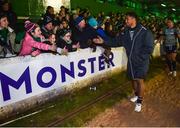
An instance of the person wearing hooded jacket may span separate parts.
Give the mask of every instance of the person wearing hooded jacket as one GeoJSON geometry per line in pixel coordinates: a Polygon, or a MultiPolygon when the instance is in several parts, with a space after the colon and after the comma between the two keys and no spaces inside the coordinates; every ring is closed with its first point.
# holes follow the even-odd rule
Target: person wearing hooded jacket
{"type": "Polygon", "coordinates": [[[105,44],[112,47],[117,47],[122,46],[126,49],[126,53],[128,58],[127,69],[127,74],[130,79],[131,79],[134,92],[135,96],[130,99],[130,101],[135,102],[135,111],[137,112],[141,112],[142,108],[142,104],[144,93],[144,80],[147,74],[149,66],[149,59],[151,54],[153,50],[153,45],[154,39],[152,33],[138,22],[138,18],[135,12],[128,12],[126,15],[126,27],[123,33],[118,36],[114,38],[109,38],[108,42],[99,37],[93,40],[95,43],[100,44],[104,43],[105,44]]]}
{"type": "Polygon", "coordinates": [[[75,21],[75,25],[72,29],[72,38],[73,42],[79,42],[80,46],[80,48],[85,49],[83,48],[87,48],[89,47],[93,49],[94,52],[96,50],[96,46],[94,45],[92,40],[97,37],[97,33],[96,30],[95,30],[87,24],[86,23],[83,17],[80,16],[76,18],[75,21]]]}
{"type": "MultiPolygon", "coordinates": [[[[96,19],[92,17],[88,19],[88,24],[95,30],[96,30],[98,36],[100,36],[103,40],[108,41],[109,37],[110,36],[107,36],[105,32],[101,26],[98,26],[98,23],[96,19]]],[[[101,44],[103,45],[99,45],[104,48],[104,51],[103,56],[105,57],[105,61],[108,65],[109,63],[109,59],[111,58],[109,58],[111,54],[112,54],[111,49],[110,47],[104,44],[101,44]]]]}

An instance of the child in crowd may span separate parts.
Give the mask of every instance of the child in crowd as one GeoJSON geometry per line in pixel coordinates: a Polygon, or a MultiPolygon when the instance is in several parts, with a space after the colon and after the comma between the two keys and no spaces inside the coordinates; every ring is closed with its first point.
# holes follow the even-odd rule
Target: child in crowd
{"type": "Polygon", "coordinates": [[[84,49],[89,47],[93,50],[91,51],[94,52],[96,51],[96,44],[93,43],[93,39],[98,37],[97,36],[96,30],[87,24],[84,18],[85,17],[78,16],[80,17],[77,17],[74,21],[74,27],[70,28],[72,29],[72,38],[74,42],[79,42],[80,44],[80,48],[84,49]]]}
{"type": "Polygon", "coordinates": [[[14,51],[14,47],[15,39],[16,35],[13,29],[9,27],[9,23],[7,17],[4,13],[1,13],[0,16],[0,56],[4,58],[7,57],[15,56],[14,51]]]}
{"type": "Polygon", "coordinates": [[[42,41],[44,38],[41,33],[40,27],[36,24],[29,21],[27,21],[26,20],[25,25],[26,34],[22,43],[22,45],[21,50],[19,55],[21,56],[30,55],[34,57],[40,54],[42,49],[43,50],[48,51],[48,50],[52,51],[56,51],[56,46],[54,45],[49,45],[42,42],[42,41]]]}
{"type": "Polygon", "coordinates": [[[67,20],[63,19],[62,21],[57,22],[57,23],[53,31],[55,33],[56,33],[62,30],[63,29],[69,29],[70,28],[67,20]]]}
{"type": "Polygon", "coordinates": [[[67,49],[68,52],[72,52],[77,50],[79,47],[80,49],[80,47],[79,43],[75,44],[72,42],[71,37],[72,36],[71,31],[70,29],[63,29],[57,32],[57,47],[64,49],[63,50],[67,49]]]}
{"type": "MultiPolygon", "coordinates": [[[[108,41],[109,39],[109,38],[106,34],[103,28],[103,24],[99,25],[98,24],[97,20],[95,18],[91,17],[88,21],[88,23],[91,27],[95,29],[99,37],[100,36],[103,40],[108,41]]],[[[111,52],[111,48],[105,45],[105,44],[101,44],[103,45],[99,45],[104,48],[105,52],[104,50],[103,56],[105,57],[105,62],[108,63],[109,63],[109,57],[112,53],[111,52]]]]}
{"type": "Polygon", "coordinates": [[[50,36],[48,40],[50,43],[50,44],[55,45],[56,45],[56,38],[55,34],[54,34],[50,35],[50,36]]]}
{"type": "MultiPolygon", "coordinates": [[[[65,46],[63,49],[59,47],[58,46],[57,51],[53,52],[51,50],[51,53],[56,54],[63,55],[67,55],[68,53],[68,51],[65,46]]],[[[56,42],[56,38],[55,34],[51,34],[53,35],[50,35],[48,40],[45,41],[48,42],[48,43],[53,45],[57,45],[56,42]]]]}

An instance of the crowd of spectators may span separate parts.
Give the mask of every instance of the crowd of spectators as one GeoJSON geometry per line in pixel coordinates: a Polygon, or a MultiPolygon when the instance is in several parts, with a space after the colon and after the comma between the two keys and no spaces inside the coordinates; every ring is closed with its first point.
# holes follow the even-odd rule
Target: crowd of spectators
{"type": "MultiPolygon", "coordinates": [[[[40,20],[36,23],[31,22],[31,19],[25,21],[24,25],[24,29],[25,33],[19,43],[22,47],[17,51],[16,45],[17,41],[15,41],[18,33],[17,28],[17,17],[15,12],[11,8],[11,4],[8,2],[2,2],[0,10],[0,56],[4,58],[5,57],[17,56],[15,55],[23,56],[30,55],[34,57],[42,53],[51,52],[55,54],[66,54],[67,56],[68,52],[73,52],[79,49],[89,48],[88,47],[92,48],[92,52],[96,51],[96,47],[97,45],[93,43],[93,39],[100,37],[104,40],[108,41],[109,38],[113,38],[122,33],[126,26],[125,19],[125,13],[112,13],[106,14],[103,12],[99,12],[98,16],[93,16],[88,9],[83,9],[79,8],[73,9],[71,11],[63,6],[60,7],[59,13],[56,14],[53,7],[49,6],[47,7],[46,12],[40,20]]],[[[139,21],[142,25],[151,30],[157,43],[160,39],[166,20],[152,15],[148,15],[150,16],[140,17],[139,21]]],[[[101,45],[105,50],[104,54],[107,59],[111,52],[111,48],[105,45],[101,45]]],[[[177,28],[179,28],[179,23],[177,23],[177,28]]]]}

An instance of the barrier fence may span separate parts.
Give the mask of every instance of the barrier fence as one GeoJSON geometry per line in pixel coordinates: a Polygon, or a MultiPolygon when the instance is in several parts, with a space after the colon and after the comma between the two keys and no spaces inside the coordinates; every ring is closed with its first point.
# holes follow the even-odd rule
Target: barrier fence
{"type": "MultiPolygon", "coordinates": [[[[36,57],[27,56],[25,57],[19,57],[4,59],[0,59],[0,106],[1,110],[0,115],[0,119],[11,113],[18,111],[24,111],[32,107],[38,103],[45,102],[61,94],[69,92],[69,91],[77,88],[81,88],[88,85],[100,80],[115,72],[126,69],[127,59],[125,51],[123,47],[115,48],[111,49],[113,54],[110,57],[110,61],[109,66],[104,60],[103,54],[103,50],[99,46],[96,52],[92,52],[90,48],[86,49],[82,49],[76,52],[69,53],[68,56],[52,55],[54,54],[48,53],[42,54],[36,57]]],[[[159,56],[159,46],[157,45],[154,50],[153,56],[159,56]]]]}

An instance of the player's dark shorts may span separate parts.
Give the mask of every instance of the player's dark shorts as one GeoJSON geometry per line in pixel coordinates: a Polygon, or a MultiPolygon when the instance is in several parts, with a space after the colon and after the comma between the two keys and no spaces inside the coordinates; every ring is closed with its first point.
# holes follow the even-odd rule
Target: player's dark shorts
{"type": "Polygon", "coordinates": [[[169,46],[165,46],[165,52],[168,53],[176,53],[177,51],[177,45],[167,45],[169,46]]]}

